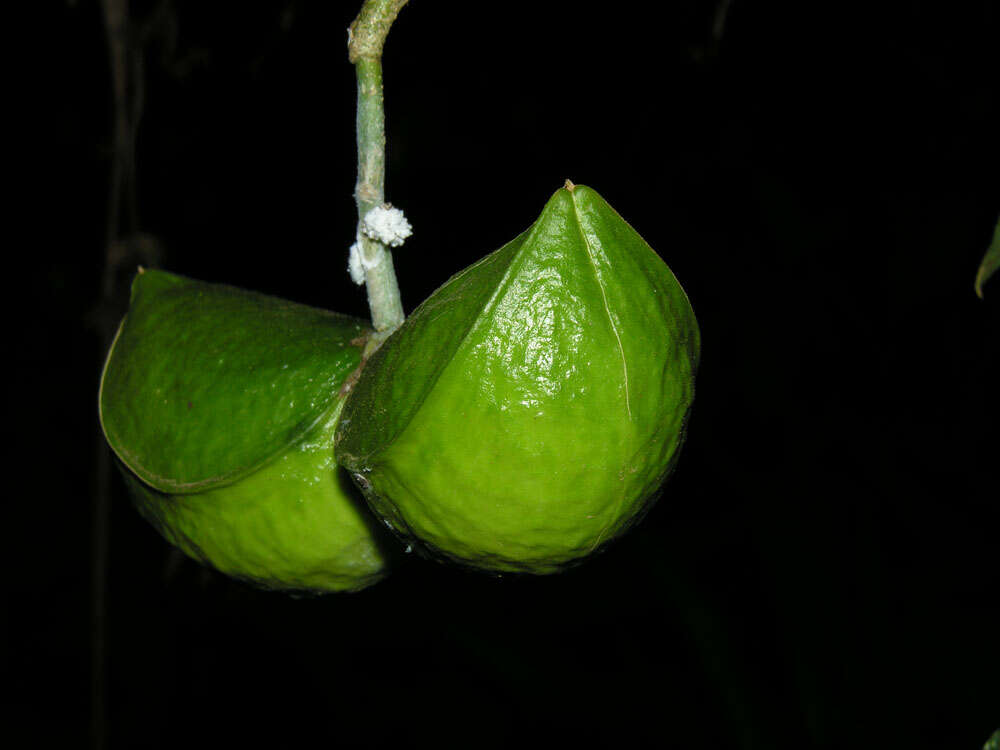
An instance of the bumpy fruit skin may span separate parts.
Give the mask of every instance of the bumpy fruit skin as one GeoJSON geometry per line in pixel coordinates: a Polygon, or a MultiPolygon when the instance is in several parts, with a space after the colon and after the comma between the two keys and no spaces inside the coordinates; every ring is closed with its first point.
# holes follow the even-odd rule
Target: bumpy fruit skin
{"type": "Polygon", "coordinates": [[[267,588],[317,592],[354,591],[373,584],[388,572],[377,527],[346,475],[333,461],[332,437],[344,403],[343,385],[359,366],[366,329],[362,321],[231,287],[195,281],[161,271],[141,271],[133,283],[130,307],[107,357],[99,397],[101,424],[138,509],[170,541],[192,557],[227,574],[267,588]]]}
{"type": "Polygon", "coordinates": [[[236,483],[192,494],[170,496],[152,489],[123,467],[122,471],[137,509],[166,539],[189,556],[224,573],[263,588],[316,592],[357,591],[383,579],[387,570],[369,514],[360,505],[347,476],[335,465],[331,448],[333,433],[343,400],[303,440],[254,473],[236,483]]]}
{"type": "Polygon", "coordinates": [[[375,512],[398,534],[434,555],[486,570],[553,573],[580,560],[622,534],[647,510],[676,461],[693,399],[700,338],[695,316],[687,297],[670,270],[633,229],[592,189],[570,185],[554,194],[536,224],[509,244],[453,277],[424,303],[367,363],[364,375],[347,400],[335,442],[337,461],[350,470],[375,512]]]}

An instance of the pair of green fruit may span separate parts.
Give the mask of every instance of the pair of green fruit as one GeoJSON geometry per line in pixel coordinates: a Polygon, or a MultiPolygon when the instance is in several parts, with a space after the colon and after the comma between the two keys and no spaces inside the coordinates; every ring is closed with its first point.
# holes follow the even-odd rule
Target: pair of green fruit
{"type": "Polygon", "coordinates": [[[271,588],[322,591],[358,590],[383,577],[387,563],[373,525],[378,519],[409,544],[438,557],[489,571],[557,572],[619,536],[646,511],[676,461],[693,397],[700,333],[689,300],[669,269],[632,228],[593,190],[568,183],[552,197],[533,226],[505,246],[454,276],[421,305],[365,363],[361,356],[369,331],[360,320],[229,287],[193,281],[160,271],[142,271],[133,283],[131,305],[108,355],[100,391],[100,419],[140,512],[185,553],[226,573],[271,588]],[[367,501],[360,503],[338,465],[349,473],[367,501]]]}

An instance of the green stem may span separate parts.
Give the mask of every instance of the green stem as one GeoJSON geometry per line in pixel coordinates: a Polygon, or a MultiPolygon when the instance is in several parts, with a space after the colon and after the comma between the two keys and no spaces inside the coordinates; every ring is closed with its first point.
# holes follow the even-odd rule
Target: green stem
{"type": "Polygon", "coordinates": [[[355,65],[358,85],[357,119],[358,175],[355,192],[359,223],[358,240],[365,269],[365,281],[374,329],[383,339],[403,322],[404,316],[390,251],[384,244],[363,234],[360,230],[362,220],[371,209],[384,203],[385,160],[385,132],[381,59],[383,46],[390,27],[406,0],[367,0],[350,28],[349,59],[355,65]]]}

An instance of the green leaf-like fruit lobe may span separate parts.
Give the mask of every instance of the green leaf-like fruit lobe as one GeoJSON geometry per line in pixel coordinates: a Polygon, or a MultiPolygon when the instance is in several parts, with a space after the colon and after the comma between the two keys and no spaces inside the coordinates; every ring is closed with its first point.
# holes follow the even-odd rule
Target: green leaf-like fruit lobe
{"type": "Polygon", "coordinates": [[[117,457],[137,507],[167,539],[189,555],[228,574],[268,588],[322,591],[357,590],[380,580],[386,569],[371,519],[333,458],[332,438],[345,399],[341,393],[346,380],[360,364],[366,325],[352,318],[228,286],[199,282],[161,271],[140,271],[133,283],[129,309],[110,349],[100,385],[99,412],[105,435],[117,457]]]}
{"type": "Polygon", "coordinates": [[[640,518],[662,486],[678,455],[692,402],[700,342],[698,326],[689,299],[667,266],[635,231],[592,189],[568,184],[553,196],[534,225],[507,245],[453,277],[421,305],[366,364],[365,373],[347,400],[334,443],[338,462],[350,470],[376,513],[397,533],[436,555],[486,570],[551,573],[581,559],[619,535],[640,518]]]}

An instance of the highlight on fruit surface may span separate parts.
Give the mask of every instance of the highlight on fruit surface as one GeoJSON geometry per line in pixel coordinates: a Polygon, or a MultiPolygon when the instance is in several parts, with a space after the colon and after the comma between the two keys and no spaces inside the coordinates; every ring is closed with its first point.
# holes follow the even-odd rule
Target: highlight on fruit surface
{"type": "Polygon", "coordinates": [[[227,574],[267,588],[322,592],[359,590],[386,575],[386,564],[371,517],[333,458],[331,439],[344,402],[345,382],[358,366],[367,329],[363,321],[232,287],[195,281],[161,271],[142,269],[133,282],[130,306],[110,349],[101,381],[98,407],[102,426],[138,510],[171,542],[190,556],[227,574]]]}
{"type": "Polygon", "coordinates": [[[594,190],[567,182],[550,200],[533,226],[502,248],[454,276],[425,301],[367,362],[364,374],[348,398],[335,435],[337,462],[349,469],[374,511],[403,539],[432,555],[490,571],[555,572],[579,561],[622,534],[646,512],[678,458],[693,397],[700,342],[698,326],[689,299],[666,264],[594,190]]]}

